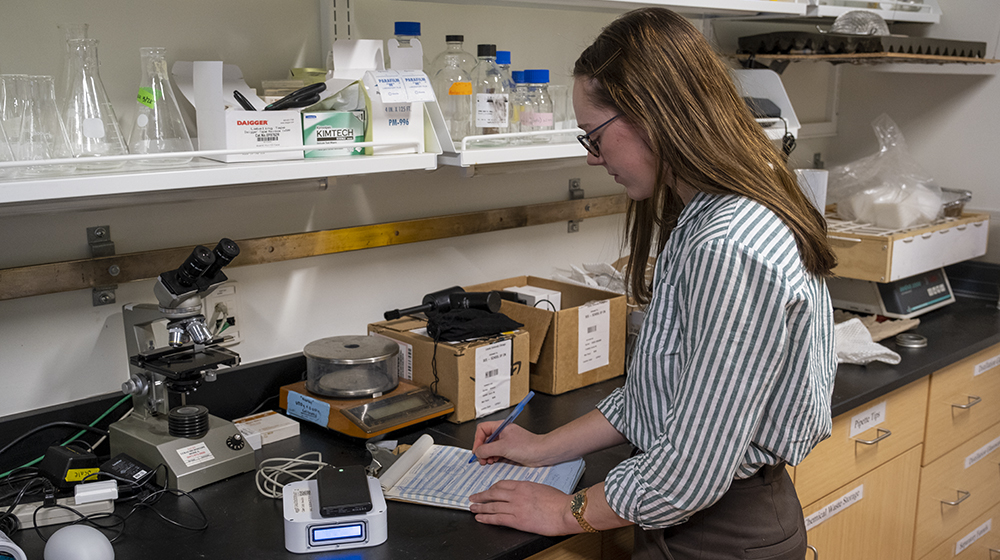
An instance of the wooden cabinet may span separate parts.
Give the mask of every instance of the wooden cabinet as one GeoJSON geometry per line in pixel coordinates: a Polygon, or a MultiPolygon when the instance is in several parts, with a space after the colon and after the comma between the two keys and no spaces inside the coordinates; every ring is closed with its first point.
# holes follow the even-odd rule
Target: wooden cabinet
{"type": "Polygon", "coordinates": [[[1000,557],[1000,503],[992,508],[969,523],[924,556],[919,560],[944,560],[948,559],[971,560],[995,560],[1000,557]]]}
{"type": "Polygon", "coordinates": [[[923,464],[927,465],[989,427],[1000,422],[1000,345],[995,345],[941,370],[931,375],[925,447],[923,464]]]}
{"type": "Polygon", "coordinates": [[[860,559],[907,560],[911,558],[917,488],[920,469],[921,447],[917,446],[845,485],[835,489],[803,509],[808,529],[808,542],[823,560],[856,560],[860,559]]]}
{"type": "Polygon", "coordinates": [[[811,504],[832,491],[913,448],[923,442],[928,381],[924,378],[894,391],[888,395],[843,414],[834,419],[831,437],[819,444],[802,463],[796,466],[793,478],[801,504],[811,504]]]}
{"type": "Polygon", "coordinates": [[[1000,424],[996,424],[928,465],[922,468],[918,502],[917,529],[914,545],[915,558],[919,558],[956,533],[961,533],[961,529],[1000,501],[1000,424]]]}

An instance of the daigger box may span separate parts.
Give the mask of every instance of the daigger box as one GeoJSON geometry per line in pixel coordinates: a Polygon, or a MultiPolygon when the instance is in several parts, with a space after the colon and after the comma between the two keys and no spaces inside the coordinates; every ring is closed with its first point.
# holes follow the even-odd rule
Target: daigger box
{"type": "Polygon", "coordinates": [[[172,74],[178,87],[197,110],[198,150],[247,149],[246,153],[206,156],[207,158],[225,162],[263,161],[303,159],[302,149],[294,150],[253,153],[253,149],[278,147],[299,148],[303,145],[301,117],[297,110],[281,111],[250,111],[233,109],[240,106],[233,97],[233,91],[239,91],[256,107],[263,109],[264,104],[243,80],[241,72],[238,67],[217,61],[176,61],[172,67],[172,74]]]}
{"type": "Polygon", "coordinates": [[[368,332],[395,340],[401,347],[401,356],[410,356],[410,363],[399,370],[403,372],[412,371],[412,380],[416,385],[429,386],[435,381],[434,364],[437,370],[437,393],[455,404],[455,411],[446,418],[451,422],[460,423],[476,419],[517,404],[529,392],[529,332],[520,330],[491,339],[457,343],[441,342],[436,344],[426,333],[426,321],[412,317],[404,317],[397,320],[368,324],[368,332]]]}
{"type": "Polygon", "coordinates": [[[504,300],[500,312],[525,325],[530,333],[530,388],[548,394],[559,394],[624,374],[626,327],[626,301],[624,295],[530,276],[522,276],[466,287],[466,291],[475,292],[502,290],[511,286],[532,286],[561,293],[561,311],[554,312],[543,307],[530,307],[504,300]]]}

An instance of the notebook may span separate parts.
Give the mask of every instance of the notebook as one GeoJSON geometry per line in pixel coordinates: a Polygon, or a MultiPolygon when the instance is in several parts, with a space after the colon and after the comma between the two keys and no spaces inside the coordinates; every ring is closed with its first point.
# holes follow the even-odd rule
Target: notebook
{"type": "Polygon", "coordinates": [[[431,436],[425,434],[378,478],[387,499],[469,511],[471,503],[467,496],[486,490],[494,483],[501,480],[530,481],[548,485],[566,493],[572,493],[582,476],[585,464],[582,458],[547,467],[527,467],[505,462],[497,462],[491,465],[480,465],[478,461],[470,464],[469,460],[473,455],[470,450],[451,446],[435,445],[431,436]]]}

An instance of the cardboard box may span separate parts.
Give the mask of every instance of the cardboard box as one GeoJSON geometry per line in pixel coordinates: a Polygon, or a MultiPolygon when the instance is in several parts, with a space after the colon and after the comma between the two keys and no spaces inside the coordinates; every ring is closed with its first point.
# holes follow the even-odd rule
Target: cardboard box
{"type": "Polygon", "coordinates": [[[298,422],[275,411],[269,411],[233,420],[234,424],[255,451],[263,445],[298,435],[301,429],[298,422]]]}
{"type": "Polygon", "coordinates": [[[501,290],[507,287],[528,285],[561,292],[562,310],[555,312],[542,308],[530,307],[504,300],[500,312],[525,325],[530,334],[530,388],[548,394],[559,394],[624,374],[626,329],[626,300],[624,295],[531,276],[522,276],[465,287],[470,292],[501,290]]]}
{"type": "Polygon", "coordinates": [[[412,380],[416,385],[429,386],[435,381],[431,360],[436,362],[438,382],[437,393],[454,403],[455,411],[446,418],[455,423],[466,422],[516,405],[529,392],[529,333],[525,329],[491,339],[457,343],[442,342],[437,344],[426,334],[426,320],[411,317],[405,317],[392,321],[385,321],[368,325],[368,332],[390,338],[401,344],[401,355],[412,356],[411,367],[401,368],[401,372],[412,371],[412,380]]]}

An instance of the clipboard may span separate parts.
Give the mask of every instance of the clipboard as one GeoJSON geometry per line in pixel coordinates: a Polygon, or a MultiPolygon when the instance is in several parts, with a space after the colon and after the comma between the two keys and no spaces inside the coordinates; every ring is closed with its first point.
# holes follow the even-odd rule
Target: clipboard
{"type": "Polygon", "coordinates": [[[548,485],[568,494],[575,489],[584,471],[585,463],[581,458],[546,467],[530,467],[499,461],[491,465],[481,465],[477,462],[469,463],[472,452],[468,449],[434,444],[432,436],[425,434],[379,477],[385,499],[469,511],[471,504],[467,496],[486,490],[496,482],[502,480],[530,481],[548,485]]]}

